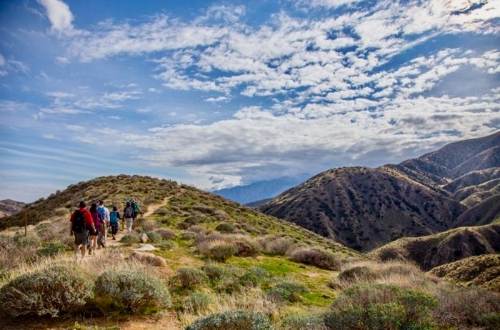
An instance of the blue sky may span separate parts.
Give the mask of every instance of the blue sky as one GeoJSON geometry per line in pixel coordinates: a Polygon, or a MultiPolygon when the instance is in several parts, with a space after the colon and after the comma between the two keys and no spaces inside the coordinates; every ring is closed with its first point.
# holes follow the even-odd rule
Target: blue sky
{"type": "Polygon", "coordinates": [[[217,189],[285,176],[312,174],[331,167],[354,165],[376,166],[413,157],[454,140],[482,136],[500,129],[500,5],[498,1],[358,1],[354,0],[268,1],[76,1],[41,0],[37,1],[0,1],[0,197],[30,201],[73,183],[97,176],[122,173],[150,175],[171,178],[206,189],[217,189]]]}

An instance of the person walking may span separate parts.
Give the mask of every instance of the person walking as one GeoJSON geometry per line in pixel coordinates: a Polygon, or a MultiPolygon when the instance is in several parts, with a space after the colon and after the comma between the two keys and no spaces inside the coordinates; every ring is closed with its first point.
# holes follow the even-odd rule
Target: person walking
{"type": "Polygon", "coordinates": [[[86,251],[87,246],[89,242],[89,232],[95,232],[94,222],[90,213],[87,209],[84,200],[79,203],[78,209],[73,212],[70,219],[71,224],[70,235],[74,235],[75,239],[75,258],[77,262],[78,260],[79,249],[80,250],[81,256],[81,261],[85,257],[86,251]]]}
{"type": "Polygon", "coordinates": [[[102,230],[101,225],[102,224],[100,216],[98,211],[97,210],[97,205],[96,203],[92,203],[89,211],[92,217],[95,229],[95,232],[91,234],[89,254],[92,254],[98,247],[98,238],[102,230]]]}
{"type": "Polygon", "coordinates": [[[107,237],[108,230],[110,223],[110,213],[108,209],[104,206],[104,202],[101,200],[99,200],[97,210],[99,214],[104,228],[102,234],[103,232],[102,239],[103,243],[105,244],[107,237]]]}
{"type": "Polygon", "coordinates": [[[133,223],[135,218],[135,214],[134,209],[131,203],[132,202],[127,202],[126,206],[124,210],[124,214],[123,216],[125,221],[127,232],[130,233],[132,232],[133,223]]]}
{"type": "Polygon", "coordinates": [[[120,214],[116,206],[113,206],[112,210],[110,213],[110,224],[111,228],[112,238],[114,240],[117,238],[115,237],[118,231],[119,226],[120,214]]]}

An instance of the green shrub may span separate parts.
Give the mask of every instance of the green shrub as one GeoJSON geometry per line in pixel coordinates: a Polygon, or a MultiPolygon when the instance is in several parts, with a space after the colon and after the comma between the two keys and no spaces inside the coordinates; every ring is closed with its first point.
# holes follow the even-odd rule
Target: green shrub
{"type": "Polygon", "coordinates": [[[186,330],[273,330],[272,326],[268,318],[261,313],[246,311],[229,311],[221,313],[213,314],[199,319],[187,327],[186,330]]]}
{"type": "Polygon", "coordinates": [[[291,253],[290,259],[294,261],[315,266],[319,268],[331,270],[340,270],[340,263],[337,259],[335,255],[329,252],[316,248],[298,248],[291,253]]]}
{"type": "Polygon", "coordinates": [[[208,307],[212,301],[211,297],[207,294],[203,292],[193,292],[183,300],[183,309],[188,312],[193,313],[197,313],[205,311],[209,308],[208,307]]]}
{"type": "Polygon", "coordinates": [[[245,236],[237,236],[233,238],[232,238],[231,242],[235,245],[236,249],[235,255],[242,257],[251,257],[257,255],[260,251],[260,247],[257,242],[249,237],[245,236]]]}
{"type": "Polygon", "coordinates": [[[128,245],[136,244],[141,242],[141,239],[139,234],[134,232],[135,233],[130,233],[123,236],[120,241],[122,243],[128,245]]]}
{"type": "Polygon", "coordinates": [[[67,249],[67,246],[63,243],[59,241],[51,241],[53,242],[44,243],[40,249],[38,249],[38,254],[41,256],[53,256],[63,252],[67,249]]]}
{"type": "Polygon", "coordinates": [[[227,274],[227,270],[223,267],[216,264],[209,263],[202,266],[202,269],[205,273],[209,279],[211,281],[215,282],[221,280],[227,274]]]}
{"type": "Polygon", "coordinates": [[[163,239],[163,238],[159,233],[152,231],[146,233],[148,238],[148,241],[154,243],[158,243],[162,241],[163,239]]]}
{"type": "Polygon", "coordinates": [[[281,328],[287,330],[325,330],[327,329],[324,323],[322,316],[314,315],[309,315],[293,314],[287,316],[282,319],[281,324],[281,328]]]}
{"type": "Polygon", "coordinates": [[[258,267],[252,267],[240,277],[240,284],[244,286],[251,287],[255,287],[259,284],[265,281],[269,278],[269,274],[265,269],[258,267]]]}
{"type": "Polygon", "coordinates": [[[5,285],[0,289],[0,311],[4,314],[11,317],[30,316],[49,316],[56,317],[62,314],[80,310],[92,296],[92,283],[80,273],[82,271],[74,266],[69,267],[65,266],[55,266],[36,272],[22,275],[14,279],[5,285]]]}
{"type": "Polygon", "coordinates": [[[307,292],[307,290],[305,286],[299,283],[291,282],[285,282],[277,284],[268,291],[268,297],[273,301],[282,302],[286,301],[291,302],[296,302],[300,300],[300,295],[307,292]]]}
{"type": "Polygon", "coordinates": [[[103,273],[97,278],[94,291],[95,295],[95,303],[102,311],[114,311],[128,313],[148,314],[153,313],[170,306],[171,302],[169,291],[160,280],[139,270],[111,270],[103,273]]]}
{"type": "Polygon", "coordinates": [[[187,268],[181,268],[177,270],[176,274],[173,279],[180,287],[185,288],[193,288],[203,283],[207,280],[205,273],[201,270],[197,268],[191,268],[185,267],[187,268]]]}
{"type": "Polygon", "coordinates": [[[184,240],[194,240],[196,237],[196,233],[189,231],[183,231],[180,236],[181,239],[184,240]]]}
{"type": "Polygon", "coordinates": [[[216,230],[222,233],[232,233],[235,231],[235,227],[233,224],[225,222],[223,222],[216,226],[216,230]]]}
{"type": "Polygon", "coordinates": [[[431,329],[433,325],[432,320],[430,317],[431,312],[437,305],[436,299],[428,294],[415,290],[403,288],[391,285],[370,285],[365,284],[361,285],[356,285],[342,292],[334,302],[330,311],[325,314],[325,325],[330,329],[431,329]]]}

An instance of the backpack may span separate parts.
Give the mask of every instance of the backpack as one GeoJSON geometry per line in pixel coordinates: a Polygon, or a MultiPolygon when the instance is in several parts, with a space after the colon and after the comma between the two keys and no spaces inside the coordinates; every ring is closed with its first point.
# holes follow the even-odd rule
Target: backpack
{"type": "Polygon", "coordinates": [[[133,207],[129,206],[130,207],[126,207],[124,211],[124,217],[127,218],[134,218],[135,216],[133,207]]]}
{"type": "Polygon", "coordinates": [[[72,224],[72,231],[75,233],[83,233],[86,229],[86,224],[85,217],[82,211],[76,210],[74,214],[74,216],[72,224]]]}
{"type": "Polygon", "coordinates": [[[138,205],[134,200],[131,204],[135,214],[136,214],[136,215],[140,213],[140,210],[138,205]]]}

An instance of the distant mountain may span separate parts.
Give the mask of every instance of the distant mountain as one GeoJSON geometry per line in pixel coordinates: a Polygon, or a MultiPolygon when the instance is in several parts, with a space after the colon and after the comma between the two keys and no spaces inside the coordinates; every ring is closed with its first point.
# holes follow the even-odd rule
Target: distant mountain
{"type": "Polygon", "coordinates": [[[8,216],[15,214],[21,210],[25,205],[25,203],[16,201],[10,199],[6,199],[4,200],[0,200],[0,218],[8,216]]]}
{"type": "Polygon", "coordinates": [[[285,219],[359,250],[370,250],[403,236],[421,236],[439,232],[464,224],[486,224],[497,216],[500,210],[496,203],[500,189],[496,180],[500,175],[500,132],[481,138],[461,141],[449,144],[436,151],[403,162],[397,165],[386,165],[378,168],[352,167],[328,170],[281,194],[259,207],[265,213],[285,219]],[[468,207],[478,206],[476,210],[471,209],[460,218],[468,207]]]}
{"type": "Polygon", "coordinates": [[[321,173],[302,184],[282,194],[259,208],[265,213],[283,218],[358,250],[369,250],[400,237],[425,235],[440,231],[446,230],[465,209],[460,203],[452,199],[445,193],[428,187],[414,180],[396,169],[389,167],[382,167],[374,169],[362,167],[350,167],[331,170],[321,173]]]}
{"type": "Polygon", "coordinates": [[[394,259],[398,260],[401,259],[413,262],[419,265],[422,269],[427,270],[445,264],[468,257],[473,256],[500,252],[500,224],[491,224],[491,225],[471,227],[460,227],[436,234],[420,237],[407,237],[399,239],[381,247],[371,252],[370,255],[380,260],[385,261],[394,259]]]}
{"type": "Polygon", "coordinates": [[[284,177],[271,180],[260,181],[245,185],[213,191],[213,193],[242,204],[246,204],[274,197],[304,180],[306,176],[301,176],[297,177],[284,177]]]}

